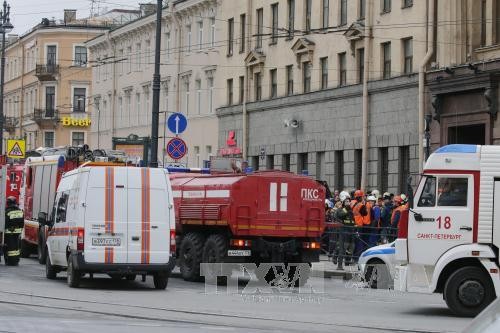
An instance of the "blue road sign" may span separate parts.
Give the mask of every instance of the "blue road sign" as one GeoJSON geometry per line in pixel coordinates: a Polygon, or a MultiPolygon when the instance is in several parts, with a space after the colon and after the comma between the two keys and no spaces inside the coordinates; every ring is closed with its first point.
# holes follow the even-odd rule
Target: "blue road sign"
{"type": "Polygon", "coordinates": [[[168,118],[167,123],[167,125],[170,131],[176,135],[180,134],[185,131],[187,127],[187,123],[188,123],[186,118],[183,114],[179,113],[174,113],[168,118]]]}
{"type": "Polygon", "coordinates": [[[184,157],[187,153],[187,146],[185,142],[182,139],[178,138],[173,138],[168,142],[167,147],[167,153],[172,159],[177,160],[178,160],[184,157]]]}

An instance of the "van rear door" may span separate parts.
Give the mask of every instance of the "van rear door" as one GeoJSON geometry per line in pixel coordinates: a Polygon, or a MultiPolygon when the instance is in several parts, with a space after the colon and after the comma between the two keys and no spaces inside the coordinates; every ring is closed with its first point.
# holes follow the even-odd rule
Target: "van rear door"
{"type": "Polygon", "coordinates": [[[117,167],[95,167],[90,169],[86,198],[85,231],[85,261],[93,263],[127,263],[128,234],[127,225],[127,189],[128,185],[127,180],[127,168],[117,167]]]}
{"type": "Polygon", "coordinates": [[[138,168],[128,168],[128,200],[127,205],[129,221],[129,248],[128,263],[133,264],[164,264],[169,261],[170,233],[170,228],[171,210],[168,205],[173,201],[170,197],[169,187],[167,181],[167,175],[163,169],[138,168]]]}

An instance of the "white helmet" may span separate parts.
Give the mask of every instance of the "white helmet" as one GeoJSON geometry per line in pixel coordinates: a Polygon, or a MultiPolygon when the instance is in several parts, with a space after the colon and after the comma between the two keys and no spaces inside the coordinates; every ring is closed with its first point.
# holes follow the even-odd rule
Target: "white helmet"
{"type": "Polygon", "coordinates": [[[407,202],[408,199],[406,195],[405,194],[401,194],[400,196],[403,202],[407,202]]]}
{"type": "Polygon", "coordinates": [[[375,197],[376,199],[380,198],[380,192],[377,190],[372,190],[371,195],[375,197]]]}
{"type": "Polygon", "coordinates": [[[341,202],[343,202],[347,199],[350,199],[351,198],[348,192],[344,191],[343,191],[339,194],[339,198],[341,202]]]}
{"type": "Polygon", "coordinates": [[[376,197],[372,195],[371,195],[367,197],[367,201],[377,201],[376,197]]]}

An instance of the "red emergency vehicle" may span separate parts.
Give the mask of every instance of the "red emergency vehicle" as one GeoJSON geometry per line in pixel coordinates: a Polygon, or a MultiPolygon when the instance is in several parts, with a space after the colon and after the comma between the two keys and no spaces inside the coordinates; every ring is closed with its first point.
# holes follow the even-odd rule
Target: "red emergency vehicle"
{"type": "Polygon", "coordinates": [[[7,166],[6,190],[6,197],[14,196],[19,204],[22,181],[23,170],[24,166],[21,164],[11,164],[7,166]]]}
{"type": "Polygon", "coordinates": [[[180,270],[184,279],[190,281],[200,280],[200,263],[208,263],[277,263],[310,263],[319,261],[321,235],[324,229],[325,221],[324,211],[325,187],[308,177],[280,171],[267,171],[248,174],[207,175],[195,174],[170,174],[173,191],[176,221],[177,245],[180,270]]]}
{"type": "Polygon", "coordinates": [[[92,152],[85,147],[81,148],[70,147],[62,150],[58,150],[57,154],[53,155],[38,157],[30,157],[25,161],[22,185],[20,197],[20,208],[24,211],[25,219],[24,228],[21,237],[21,257],[27,257],[36,252],[40,263],[44,265],[46,258],[45,248],[46,232],[45,227],[40,228],[38,221],[38,216],[40,212],[47,212],[51,214],[57,188],[63,174],[80,166],[84,163],[89,166],[124,165],[124,163],[92,162],[87,159],[93,159],[92,152]]]}

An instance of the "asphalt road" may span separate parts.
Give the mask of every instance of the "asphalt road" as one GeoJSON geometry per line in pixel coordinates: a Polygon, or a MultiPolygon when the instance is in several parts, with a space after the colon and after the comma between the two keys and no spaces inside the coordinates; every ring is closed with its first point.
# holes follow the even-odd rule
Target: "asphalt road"
{"type": "Polygon", "coordinates": [[[112,280],[106,276],[97,276],[92,280],[85,280],[79,289],[71,289],[66,284],[65,273],[60,273],[58,280],[52,281],[45,278],[43,266],[33,259],[24,259],[18,267],[7,267],[0,263],[0,332],[83,332],[87,333],[165,332],[259,332],[275,331],[280,332],[454,332],[460,332],[471,320],[454,317],[447,308],[440,295],[403,294],[391,291],[365,289],[358,284],[335,279],[312,278],[311,283],[317,291],[313,294],[277,293],[256,296],[245,293],[244,284],[239,284],[239,292],[227,292],[226,287],[219,287],[216,294],[210,287],[206,291],[204,283],[189,283],[172,276],[166,291],[156,291],[150,278],[143,284],[139,278],[134,282],[112,280]]]}

